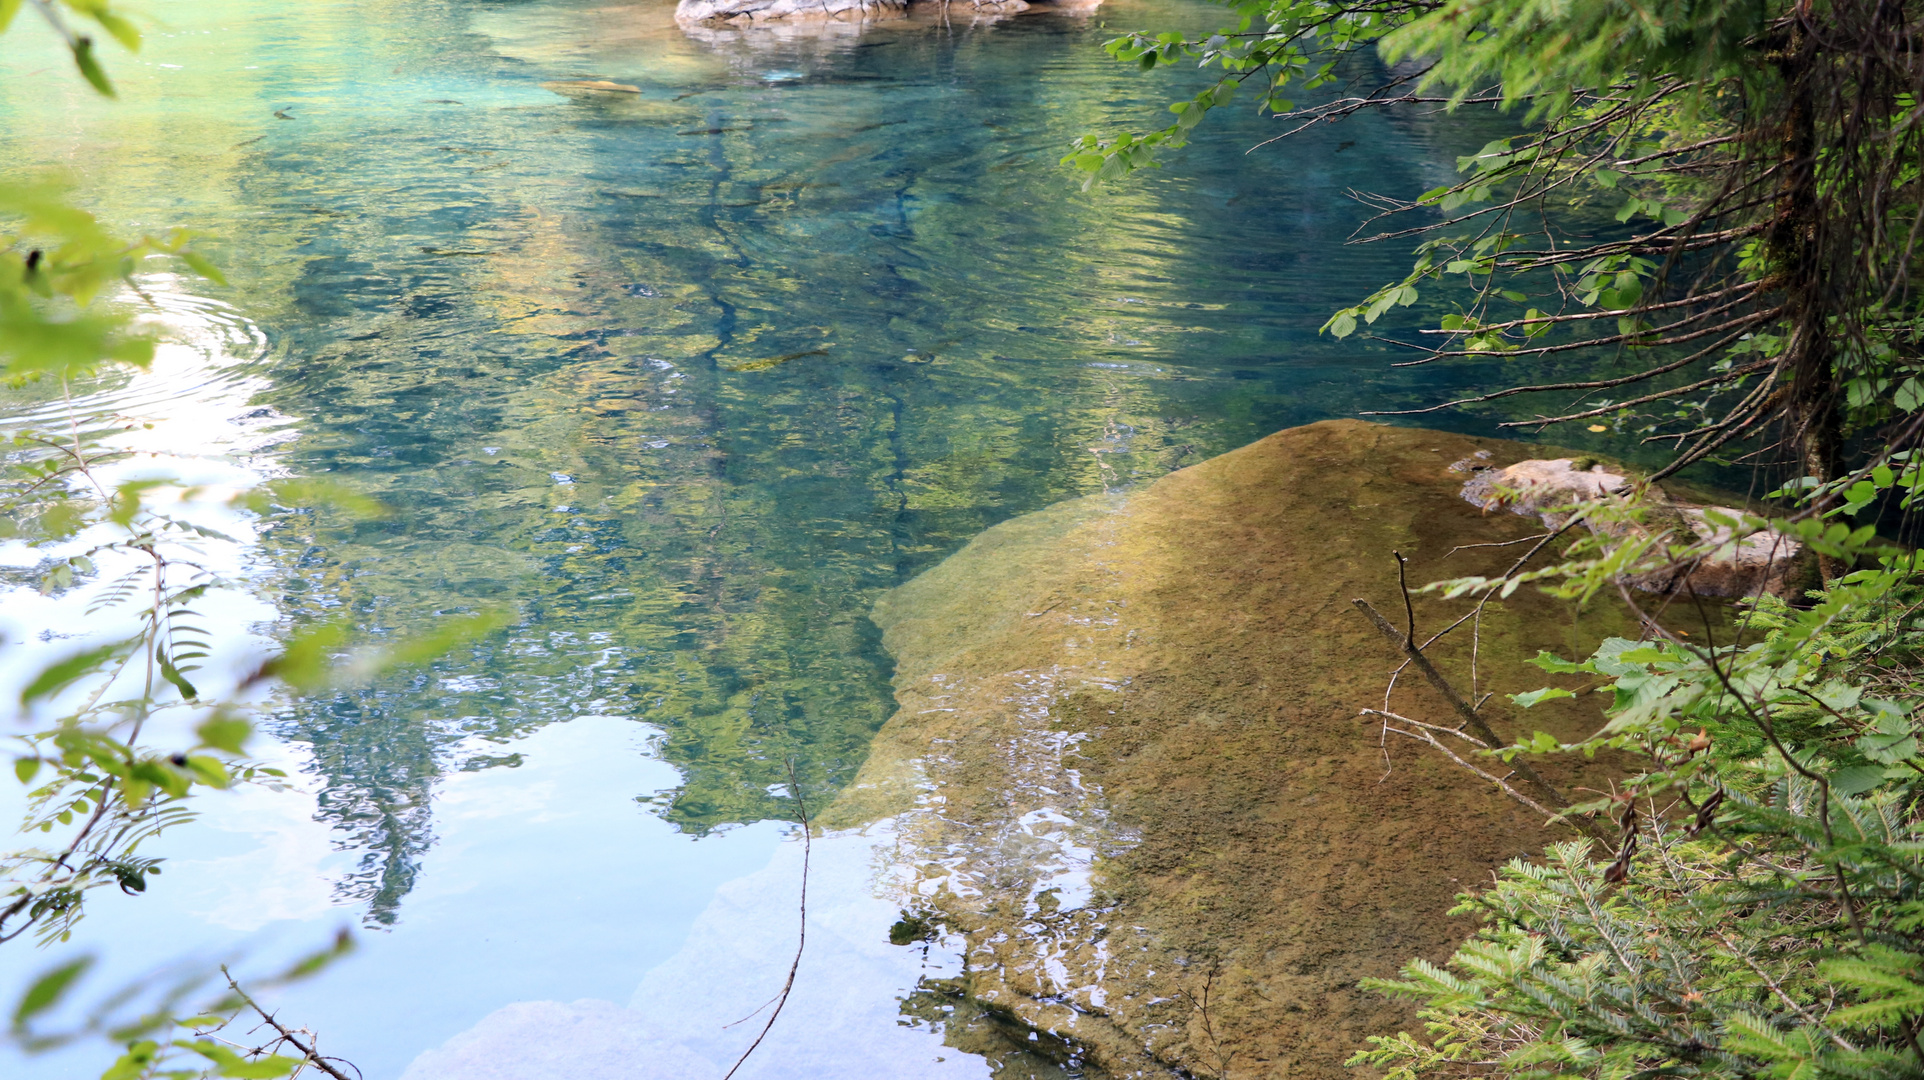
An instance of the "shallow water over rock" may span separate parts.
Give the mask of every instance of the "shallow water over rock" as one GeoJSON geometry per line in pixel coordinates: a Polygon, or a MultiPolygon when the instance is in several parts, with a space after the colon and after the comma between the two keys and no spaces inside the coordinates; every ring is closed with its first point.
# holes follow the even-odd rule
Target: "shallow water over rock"
{"type": "MultiPolygon", "coordinates": [[[[1516,550],[1455,550],[1528,536],[1534,525],[1510,514],[1485,515],[1462,499],[1463,475],[1449,466],[1483,450],[1497,466],[1531,455],[1533,446],[1337,420],[1283,431],[1124,495],[1093,495],[995,526],[944,563],[879,600],[874,616],[896,661],[897,710],[826,825],[892,814],[903,865],[917,872],[907,904],[958,935],[968,971],[951,984],[982,1004],[1079,1043],[1092,1061],[1114,1075],[1335,1076],[1366,1036],[1410,1021],[1404,1010],[1355,986],[1359,977],[1391,975],[1413,955],[1441,959],[1469,924],[1444,917],[1453,895],[1549,837],[1532,813],[1413,743],[1383,747],[1365,705],[1446,723],[1448,705],[1412,675],[1383,703],[1396,656],[1350,603],[1359,596],[1402,618],[1393,550],[1409,557],[1412,582],[1501,570],[1516,550]]],[[[1469,677],[1466,639],[1437,650],[1441,664],[1465,690],[1536,685],[1523,659],[1543,647],[1571,656],[1634,624],[1611,603],[1584,616],[1526,590],[1484,616],[1478,682],[1469,677]]],[[[1595,713],[1567,702],[1531,711],[1528,724],[1569,738],[1595,713]]],[[[1439,629],[1467,606],[1418,597],[1415,614],[1424,632],[1439,629]]]]}

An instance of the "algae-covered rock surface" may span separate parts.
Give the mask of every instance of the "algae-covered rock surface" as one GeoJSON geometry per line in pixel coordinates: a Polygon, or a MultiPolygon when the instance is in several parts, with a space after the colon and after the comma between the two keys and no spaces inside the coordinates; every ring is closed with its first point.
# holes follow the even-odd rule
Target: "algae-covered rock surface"
{"type": "MultiPolygon", "coordinates": [[[[1391,741],[1359,709],[1380,706],[1398,657],[1350,603],[1362,596],[1400,623],[1395,550],[1409,558],[1412,583],[1503,569],[1523,547],[1456,548],[1524,538],[1542,527],[1512,514],[1485,514],[1461,498],[1463,459],[1505,466],[1537,448],[1423,430],[1335,420],[1285,431],[1127,493],[1090,496],[1000,524],[930,571],[882,597],[873,614],[897,663],[897,705],[856,782],[821,819],[831,829],[894,816],[905,906],[963,947],[968,974],[926,990],[1061,1038],[1088,1068],[1115,1076],[1335,1077],[1368,1034],[1392,1032],[1413,1020],[1405,1008],[1357,988],[1359,978],[1392,974],[1413,955],[1441,961],[1472,924],[1444,916],[1457,892],[1483,882],[1504,859],[1537,851],[1552,835],[1532,813],[1416,743],[1391,741]]],[[[1531,689],[1546,680],[1523,660],[1543,648],[1572,656],[1631,626],[1615,609],[1583,614],[1526,590],[1485,614],[1475,684],[1465,636],[1435,656],[1466,693],[1531,689]]],[[[1594,703],[1562,701],[1519,717],[1499,692],[1486,707],[1500,733],[1526,725],[1567,737],[1597,720],[1594,703]]],[[[1395,684],[1393,710],[1420,719],[1451,723],[1446,702],[1411,672],[1395,684]]],[[[1419,596],[1414,603],[1420,632],[1439,629],[1467,606],[1419,596]]],[[[904,1013],[940,1017],[925,1001],[909,1001],[904,1013]]],[[[1557,784],[1581,782],[1553,765],[1544,771],[1557,784]]]]}

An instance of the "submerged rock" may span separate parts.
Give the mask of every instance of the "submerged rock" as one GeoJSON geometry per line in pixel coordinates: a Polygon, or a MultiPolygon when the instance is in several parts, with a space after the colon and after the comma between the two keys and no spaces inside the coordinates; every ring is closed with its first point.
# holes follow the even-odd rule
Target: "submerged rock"
{"type": "MultiPolygon", "coordinates": [[[[1739,539],[1731,523],[1743,518],[1745,512],[1728,506],[1700,505],[1675,498],[1658,488],[1645,492],[1648,508],[1641,523],[1589,523],[1590,529],[1620,536],[1633,528],[1648,535],[1670,536],[1678,543],[1686,542],[1685,529],[1697,539],[1716,543],[1716,549],[1705,558],[1662,571],[1631,578],[1629,584],[1644,591],[1693,593],[1700,596],[1726,598],[1766,594],[1794,597],[1809,585],[1809,568],[1800,556],[1804,546],[1795,539],[1767,528],[1739,539]]],[[[1627,475],[1612,472],[1594,459],[1527,459],[1502,468],[1482,468],[1463,486],[1463,498],[1487,511],[1507,508],[1520,515],[1535,516],[1552,528],[1562,528],[1580,505],[1628,494],[1634,485],[1627,475]]]]}
{"type": "Polygon", "coordinates": [[[543,88],[565,96],[590,96],[606,94],[616,94],[639,95],[641,91],[640,87],[604,80],[557,80],[540,83],[543,88]]]}
{"type": "Polygon", "coordinates": [[[864,22],[901,19],[914,10],[940,19],[954,16],[985,17],[991,20],[1030,11],[1035,8],[1085,14],[1097,8],[1101,0],[1038,0],[1034,5],[1026,0],[922,0],[913,4],[908,0],[679,0],[675,13],[676,22],[686,27],[718,24],[739,27],[779,22],[864,22]]]}
{"type": "MultiPolygon", "coordinates": [[[[1411,582],[1500,571],[1516,550],[1479,547],[1537,531],[1518,516],[1489,517],[1463,501],[1449,463],[1481,454],[1498,465],[1524,458],[1529,446],[1341,420],[1288,430],[1130,493],[1090,496],[1005,522],[878,602],[873,615],[896,662],[896,709],[855,782],[819,820],[831,829],[893,816],[906,925],[943,927],[965,956],[966,974],[941,989],[1070,1046],[1082,1067],[1116,1076],[1334,1077],[1366,1037],[1412,1024],[1408,1009],[1355,986],[1360,977],[1393,975],[1413,955],[1441,961],[1472,924],[1443,914],[1505,859],[1537,851],[1553,835],[1528,811],[1414,743],[1382,745],[1378,724],[1358,721],[1359,707],[1381,707],[1398,658],[1349,603],[1360,595],[1401,623],[1395,550],[1411,559],[1411,582]]],[[[1538,687],[1543,675],[1521,661],[1541,648],[1581,655],[1605,634],[1635,632],[1628,614],[1598,609],[1579,628],[1568,608],[1526,590],[1484,614],[1479,677],[1469,674],[1467,637],[1436,648],[1434,658],[1467,692],[1538,687]]],[[[1570,738],[1596,720],[1594,707],[1565,700],[1531,710],[1529,726],[1570,738]]],[[[1404,679],[1388,701],[1401,714],[1443,723],[1448,706],[1418,679],[1404,679]]],[[[1417,596],[1419,630],[1440,630],[1465,605],[1417,596]]],[[[1500,696],[1487,709],[1499,731],[1511,731],[1500,696]]],[[[1573,783],[1569,762],[1545,768],[1552,782],[1573,783]]]]}
{"type": "Polygon", "coordinates": [[[906,0],[679,0],[676,11],[676,21],[684,23],[723,22],[754,22],[787,19],[812,19],[859,20],[900,14],[907,8],[906,0]]]}

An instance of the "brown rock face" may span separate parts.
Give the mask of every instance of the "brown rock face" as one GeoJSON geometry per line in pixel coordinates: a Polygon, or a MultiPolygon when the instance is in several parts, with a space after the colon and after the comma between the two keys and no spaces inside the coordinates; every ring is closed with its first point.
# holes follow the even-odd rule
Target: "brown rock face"
{"type": "MultiPolygon", "coordinates": [[[[1528,536],[1536,523],[1468,505],[1450,463],[1481,453],[1498,467],[1527,456],[1529,446],[1338,420],[1285,431],[1127,494],[1092,496],[1004,523],[878,603],[874,615],[897,662],[897,712],[880,734],[858,781],[823,818],[829,828],[895,815],[906,906],[926,912],[962,939],[971,969],[961,985],[938,988],[1072,1043],[1111,1076],[1337,1077],[1365,1037],[1410,1025],[1410,1011],[1355,986],[1360,977],[1391,975],[1414,955],[1441,961],[1471,925],[1445,916],[1456,893],[1483,883],[1502,860],[1536,851],[1552,836],[1532,814],[1414,742],[1389,742],[1358,709],[1381,706],[1397,657],[1349,603],[1362,596],[1401,624],[1394,550],[1411,559],[1411,582],[1501,571],[1521,548],[1452,549],[1528,536]]],[[[1629,617],[1610,608],[1585,615],[1524,589],[1483,616],[1479,675],[1471,678],[1467,637],[1439,647],[1434,658],[1465,693],[1533,689],[1547,679],[1521,661],[1541,649],[1577,656],[1610,633],[1635,634],[1629,617]]],[[[1540,728],[1567,738],[1598,722],[1594,703],[1559,701],[1518,718],[1500,693],[1484,708],[1500,733],[1540,728]]],[[[1450,723],[1446,703],[1410,672],[1389,697],[1394,711],[1429,722],[1450,723]]],[[[1439,630],[1468,605],[1417,597],[1418,633],[1439,630]]],[[[1566,788],[1578,779],[1554,764],[1543,770],[1566,788]]]]}

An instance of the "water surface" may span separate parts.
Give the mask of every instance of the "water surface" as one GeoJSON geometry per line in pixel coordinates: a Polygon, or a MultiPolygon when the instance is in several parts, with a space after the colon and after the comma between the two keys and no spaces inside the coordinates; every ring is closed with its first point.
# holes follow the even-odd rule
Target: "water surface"
{"type": "MultiPolygon", "coordinates": [[[[344,612],[373,640],[482,608],[512,611],[511,627],[424,670],[273,712],[269,755],[300,770],[303,793],[213,800],[209,820],[171,842],[177,869],[147,898],[106,902],[85,933],[124,971],[205,942],[291,950],[342,920],[370,927],[358,958],[287,1000],[338,1051],[383,1078],[513,1002],[657,1002],[732,901],[722,882],[753,879],[766,970],[723,964],[706,978],[752,1006],[779,980],[786,903],[769,868],[787,865],[788,770],[822,803],[852,776],[893,703],[869,605],[991,524],[1065,499],[1137,484],[1282,427],[1438,393],[1465,372],[1389,372],[1385,346],[1317,337],[1324,317],[1407,268],[1403,249],[1342,247],[1361,215],[1350,189],[1421,191],[1451,175],[1455,152],[1425,121],[1368,117],[1247,156],[1268,128],[1241,112],[1157,173],[1089,194],[1056,161],[1082,131],[1146,126],[1196,76],[1112,65],[1098,43],[1122,25],[1212,25],[1220,10],[1173,0],[1123,0],[1091,18],[1038,14],[997,23],[911,21],[831,34],[682,34],[664,2],[162,3],[146,50],[112,60],[122,100],[93,100],[26,25],[7,39],[0,130],[6,161],[76,166],[86,201],[130,230],[178,224],[200,229],[232,287],[152,279],[183,310],[215,312],[225,331],[193,371],[82,399],[99,412],[203,417],[177,447],[249,474],[323,476],[384,501],[394,513],[373,521],[308,510],[277,515],[232,553],[258,583],[261,610],[235,609],[230,638],[344,612]],[[543,83],[611,79],[639,93],[584,93],[543,83]]],[[[921,1034],[915,1057],[933,1075],[988,1067],[921,1034]]],[[[912,983],[923,960],[903,954],[843,989],[912,983]]],[[[770,1074],[833,1075],[848,1063],[771,1055],[770,1074]]],[[[594,1012],[638,1047],[673,1037],[594,1012]]],[[[71,1075],[67,1057],[8,1067],[9,1075],[71,1075]]],[[[996,1067],[1042,1076],[1049,1066],[1015,1054],[996,1067]]],[[[846,888],[850,928],[875,913],[846,888]]],[[[58,604],[15,620],[60,625],[58,604]]]]}

